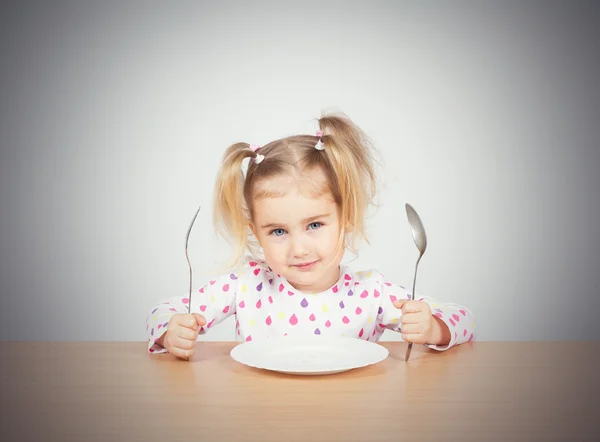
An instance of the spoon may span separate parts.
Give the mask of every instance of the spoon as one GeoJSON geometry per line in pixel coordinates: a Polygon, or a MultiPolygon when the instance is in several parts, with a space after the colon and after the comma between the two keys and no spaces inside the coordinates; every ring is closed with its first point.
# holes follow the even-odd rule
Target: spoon
{"type": "MultiPolygon", "coordinates": [[[[405,204],[406,211],[410,228],[411,228],[412,233],[415,244],[420,253],[416,262],[414,276],[411,300],[414,300],[418,265],[427,247],[427,240],[426,233],[421,220],[414,208],[409,204],[405,204]]],[[[413,343],[411,341],[408,345],[407,351],[405,357],[405,362],[409,359],[413,343]]]]}

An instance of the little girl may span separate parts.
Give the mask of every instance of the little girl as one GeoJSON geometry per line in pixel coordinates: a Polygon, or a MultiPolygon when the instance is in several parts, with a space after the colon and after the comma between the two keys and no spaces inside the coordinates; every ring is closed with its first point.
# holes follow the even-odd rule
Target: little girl
{"type": "Polygon", "coordinates": [[[403,340],[442,350],[474,339],[475,322],[469,310],[461,305],[444,303],[425,297],[410,302],[410,291],[387,280],[377,270],[355,271],[341,263],[345,249],[356,250],[357,241],[366,238],[363,219],[376,191],[373,158],[367,136],[345,116],[327,115],[319,119],[319,129],[315,135],[297,135],[274,141],[261,147],[240,143],[230,146],[225,153],[216,183],[214,217],[216,229],[232,240],[236,247],[232,262],[234,271],[212,278],[192,296],[191,313],[187,314],[189,301],[187,296],[172,297],[154,307],[147,318],[148,350],[157,353],[167,351],[180,358],[188,358],[194,353],[196,338],[233,314],[236,318],[236,331],[239,339],[248,341],[288,335],[334,335],[377,341],[386,329],[400,332],[403,340]]]}

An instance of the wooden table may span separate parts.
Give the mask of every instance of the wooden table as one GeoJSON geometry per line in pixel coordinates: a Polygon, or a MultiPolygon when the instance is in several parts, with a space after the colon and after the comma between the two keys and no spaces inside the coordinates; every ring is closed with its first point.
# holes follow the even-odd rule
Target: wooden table
{"type": "Polygon", "coordinates": [[[335,375],[314,377],[295,377],[248,368],[232,360],[228,355],[235,343],[198,342],[195,355],[189,363],[167,355],[147,355],[144,343],[56,343],[4,342],[0,344],[2,386],[1,441],[170,441],[186,440],[209,441],[451,441],[458,440],[479,441],[600,440],[600,369],[600,342],[480,342],[465,344],[442,354],[415,345],[409,363],[403,361],[406,345],[401,342],[384,342],[391,356],[380,364],[335,375]]]}

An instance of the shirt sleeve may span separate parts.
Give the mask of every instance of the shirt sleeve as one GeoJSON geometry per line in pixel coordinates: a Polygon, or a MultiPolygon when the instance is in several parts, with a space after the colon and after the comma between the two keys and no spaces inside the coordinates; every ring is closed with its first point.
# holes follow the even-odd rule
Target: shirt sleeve
{"type": "MultiPolygon", "coordinates": [[[[451,339],[448,345],[438,345],[424,344],[429,348],[440,351],[447,350],[455,346],[475,339],[475,322],[474,317],[470,310],[464,306],[458,304],[441,302],[431,297],[415,294],[415,300],[426,302],[430,307],[432,314],[440,318],[448,327],[450,331],[451,339]]],[[[382,294],[381,299],[380,315],[381,326],[397,332],[401,332],[401,321],[402,311],[393,305],[394,301],[402,299],[410,299],[411,295],[411,291],[399,285],[382,280],[381,289],[382,294]]]]}
{"type": "MultiPolygon", "coordinates": [[[[208,323],[200,328],[199,334],[205,334],[208,329],[218,324],[235,313],[235,304],[238,285],[239,273],[227,273],[208,281],[204,286],[192,293],[192,297],[190,309],[190,313],[201,313],[208,323]]],[[[153,353],[163,353],[167,350],[155,342],[166,332],[170,318],[177,313],[188,314],[189,295],[184,296],[172,297],[164,300],[153,308],[146,318],[146,329],[148,344],[148,352],[153,353]]]]}

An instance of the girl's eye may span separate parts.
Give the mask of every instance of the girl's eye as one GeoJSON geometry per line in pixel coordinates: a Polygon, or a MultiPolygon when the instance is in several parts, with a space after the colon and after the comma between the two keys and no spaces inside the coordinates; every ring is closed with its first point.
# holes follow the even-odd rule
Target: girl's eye
{"type": "Polygon", "coordinates": [[[309,227],[310,230],[314,230],[319,228],[323,225],[319,222],[314,222],[310,224],[309,227]]]}
{"type": "Polygon", "coordinates": [[[281,229],[275,229],[269,234],[276,236],[283,236],[281,235],[285,234],[285,230],[280,228],[281,229]]]}

